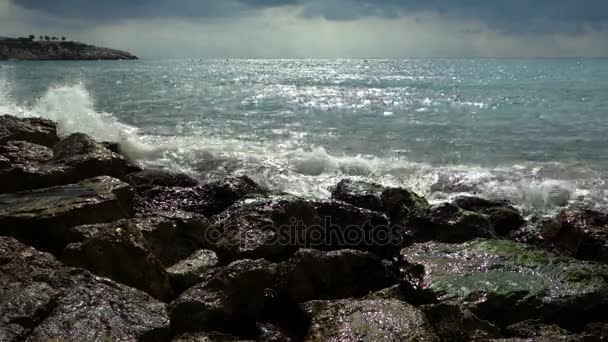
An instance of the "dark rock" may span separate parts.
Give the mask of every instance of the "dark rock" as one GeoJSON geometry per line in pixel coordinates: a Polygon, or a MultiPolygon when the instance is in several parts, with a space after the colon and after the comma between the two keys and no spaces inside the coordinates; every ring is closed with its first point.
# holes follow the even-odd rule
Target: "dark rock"
{"type": "Polygon", "coordinates": [[[454,303],[445,302],[445,303],[434,304],[421,306],[423,312],[433,328],[434,332],[439,336],[442,341],[474,341],[485,340],[493,338],[500,338],[501,334],[499,329],[490,323],[480,319],[470,311],[454,303]]]}
{"type": "Polygon", "coordinates": [[[415,245],[401,251],[402,264],[409,274],[405,279],[403,286],[419,289],[421,295],[430,295],[437,301],[452,301],[463,305],[482,319],[486,319],[503,327],[521,321],[538,318],[546,322],[557,323],[566,328],[579,325],[595,315],[608,303],[608,269],[605,265],[562,257],[538,248],[503,240],[475,240],[462,244],[450,244],[428,243],[415,245]]]}
{"type": "Polygon", "coordinates": [[[205,280],[208,271],[218,265],[218,259],[214,251],[206,250],[199,250],[192,255],[167,269],[168,274],[172,285],[176,292],[180,293],[189,288],[205,280]]]}
{"type": "Polygon", "coordinates": [[[65,247],[67,229],[74,226],[115,221],[129,216],[132,205],[132,191],[128,185],[110,177],[98,177],[75,184],[35,190],[12,194],[0,195],[0,236],[11,236],[37,248],[57,254],[65,247]]]}
{"type": "Polygon", "coordinates": [[[289,197],[274,198],[254,200],[236,205],[217,217],[219,227],[222,235],[217,245],[219,255],[221,260],[232,260],[249,258],[254,259],[262,258],[281,261],[290,257],[298,248],[303,246],[312,238],[311,233],[314,231],[323,233],[320,219],[314,206],[305,200],[289,197]]]}
{"type": "Polygon", "coordinates": [[[384,207],[382,201],[382,192],[385,188],[382,186],[377,184],[360,181],[355,181],[348,179],[340,181],[332,191],[332,198],[345,202],[360,208],[363,208],[375,211],[383,211],[384,207]]]}
{"type": "Polygon", "coordinates": [[[141,216],[131,220],[143,234],[154,254],[158,257],[165,267],[169,267],[189,257],[196,251],[202,249],[209,249],[213,246],[219,235],[217,229],[208,219],[201,215],[190,213],[175,211],[177,212],[159,212],[154,216],[141,216]]]}
{"type": "Polygon", "coordinates": [[[586,325],[583,330],[582,336],[587,336],[590,340],[594,338],[597,340],[604,341],[608,340],[608,322],[594,322],[586,325]]]}
{"type": "Polygon", "coordinates": [[[281,272],[278,266],[263,260],[239,260],[219,270],[206,281],[191,288],[182,294],[170,305],[170,315],[173,329],[177,332],[198,331],[214,331],[225,332],[240,336],[249,336],[257,330],[255,322],[261,316],[270,300],[274,299],[282,287],[281,283],[282,279],[281,272]]]}
{"type": "Polygon", "coordinates": [[[268,323],[257,323],[258,332],[258,336],[256,338],[257,341],[264,342],[287,342],[296,341],[289,334],[280,328],[272,324],[268,323]]]}
{"type": "Polygon", "coordinates": [[[570,336],[572,333],[556,325],[545,323],[539,320],[529,320],[521,322],[508,326],[505,330],[505,334],[511,337],[528,338],[544,338],[556,340],[570,336]]]}
{"type": "Polygon", "coordinates": [[[4,144],[9,141],[24,141],[48,147],[53,147],[58,141],[56,124],[53,122],[48,120],[36,118],[19,118],[8,115],[0,116],[0,144],[4,144]]]}
{"type": "Polygon", "coordinates": [[[84,268],[99,276],[106,277],[129,286],[140,289],[161,300],[168,300],[173,296],[168,275],[161,263],[152,252],[148,246],[141,232],[128,220],[123,220],[112,223],[83,226],[71,228],[69,232],[69,239],[71,243],[64,249],[61,259],[68,266],[84,268]]]}
{"type": "Polygon", "coordinates": [[[519,229],[525,222],[520,212],[506,201],[495,201],[469,196],[461,196],[454,200],[453,205],[463,209],[481,214],[488,219],[495,231],[502,236],[506,236],[510,232],[519,229]]]}
{"type": "Polygon", "coordinates": [[[247,342],[247,341],[231,335],[215,332],[196,332],[194,333],[189,333],[183,334],[173,339],[172,342],[247,342]]]}
{"type": "Polygon", "coordinates": [[[266,194],[268,191],[259,186],[248,177],[244,176],[240,177],[229,177],[224,180],[196,187],[185,188],[173,187],[155,187],[137,192],[136,208],[138,212],[146,214],[162,211],[166,212],[177,211],[183,211],[197,213],[210,217],[222,212],[238,201],[253,196],[266,194]]]}
{"type": "Polygon", "coordinates": [[[436,341],[440,341],[431,325],[426,319],[421,310],[407,303],[395,300],[341,300],[339,301],[316,301],[304,303],[303,308],[310,318],[311,322],[309,332],[304,341],[436,341]]]}
{"type": "Polygon", "coordinates": [[[494,237],[495,234],[488,220],[481,215],[473,212],[463,210],[451,204],[443,203],[445,204],[435,205],[430,207],[426,210],[417,214],[408,220],[408,228],[413,231],[414,240],[420,242],[429,241],[452,242],[463,242],[482,237],[494,237]]]}
{"type": "Polygon", "coordinates": [[[44,146],[31,143],[24,141],[10,141],[0,146],[0,155],[1,155],[9,160],[10,164],[35,164],[48,162],[53,159],[53,150],[44,146]]]}
{"type": "Polygon", "coordinates": [[[126,176],[125,181],[137,189],[146,189],[158,186],[165,187],[194,187],[198,185],[198,181],[189,176],[184,174],[174,173],[158,170],[145,170],[140,172],[132,173],[126,176]]]}
{"type": "Polygon", "coordinates": [[[319,299],[338,299],[364,296],[373,291],[380,290],[393,284],[397,281],[391,274],[386,265],[377,257],[369,253],[351,250],[343,250],[331,252],[323,252],[315,250],[299,250],[286,264],[286,284],[284,295],[289,301],[297,303],[319,299]]]}
{"type": "Polygon", "coordinates": [[[570,209],[562,212],[555,219],[546,221],[542,226],[541,233],[544,239],[553,243],[557,248],[578,259],[598,261],[608,264],[608,214],[597,212],[592,210],[578,209],[570,209]]]}
{"type": "Polygon", "coordinates": [[[387,214],[394,224],[399,224],[417,211],[424,210],[428,206],[428,202],[422,197],[411,191],[400,188],[387,188],[377,184],[345,179],[340,182],[332,191],[332,198],[348,203],[356,207],[363,208],[374,211],[379,211],[387,214]]]}
{"type": "Polygon", "coordinates": [[[322,222],[321,231],[323,239],[319,243],[313,239],[312,247],[325,250],[352,249],[372,252],[385,257],[390,257],[408,242],[408,237],[402,226],[391,226],[385,215],[377,212],[359,208],[343,202],[333,201],[317,201],[313,203],[322,222]]]}
{"type": "Polygon", "coordinates": [[[371,293],[363,298],[366,299],[373,300],[384,299],[394,299],[402,301],[408,301],[407,298],[402,291],[400,285],[394,285],[384,289],[371,293]]]}
{"type": "Polygon", "coordinates": [[[103,278],[99,278],[86,271],[63,267],[53,256],[23,245],[12,238],[0,237],[0,340],[5,341],[87,341],[113,340],[118,341],[166,341],[169,337],[169,321],[164,304],[155,300],[146,294],[103,278]]]}
{"type": "Polygon", "coordinates": [[[53,147],[54,157],[54,164],[69,166],[69,174],[65,177],[71,177],[72,181],[77,181],[88,178],[104,175],[110,176],[118,178],[122,178],[128,173],[129,169],[127,161],[122,155],[112,152],[99,143],[95,141],[87,135],[82,133],[74,133],[63,139],[53,147]]]}

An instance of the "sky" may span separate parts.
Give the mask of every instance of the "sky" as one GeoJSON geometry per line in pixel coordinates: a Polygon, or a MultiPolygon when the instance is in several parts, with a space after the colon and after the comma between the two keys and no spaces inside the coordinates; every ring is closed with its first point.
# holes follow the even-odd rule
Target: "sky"
{"type": "Polygon", "coordinates": [[[608,0],[296,0],[0,0],[0,36],[54,35],[99,45],[126,50],[145,58],[165,57],[228,58],[339,58],[480,57],[608,57],[608,0]]]}

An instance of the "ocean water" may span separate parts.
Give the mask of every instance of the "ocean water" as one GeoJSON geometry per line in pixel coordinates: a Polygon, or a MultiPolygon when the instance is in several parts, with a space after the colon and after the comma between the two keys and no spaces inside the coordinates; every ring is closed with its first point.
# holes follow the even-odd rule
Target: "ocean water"
{"type": "Polygon", "coordinates": [[[346,177],[411,188],[437,203],[465,193],[510,200],[527,212],[549,214],[565,206],[580,205],[608,208],[608,59],[560,59],[512,60],[508,59],[418,60],[157,60],[98,62],[7,62],[0,64],[0,112],[23,116],[42,116],[58,121],[62,134],[79,131],[93,135],[96,139],[120,141],[132,157],[144,165],[186,172],[206,182],[232,174],[246,174],[266,186],[304,196],[329,197],[329,187],[346,177]]]}

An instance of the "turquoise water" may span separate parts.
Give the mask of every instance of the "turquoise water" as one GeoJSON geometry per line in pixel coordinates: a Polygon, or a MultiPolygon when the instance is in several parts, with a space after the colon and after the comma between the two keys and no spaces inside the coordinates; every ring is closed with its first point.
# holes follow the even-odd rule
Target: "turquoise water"
{"type": "Polygon", "coordinates": [[[178,60],[118,62],[5,62],[0,70],[0,111],[22,115],[42,115],[59,121],[64,132],[84,131],[100,139],[121,140],[133,156],[146,165],[184,171],[207,181],[228,174],[246,174],[273,188],[307,196],[328,197],[328,187],[346,176],[413,188],[438,202],[459,194],[470,193],[510,199],[525,209],[547,212],[565,205],[583,204],[604,207],[608,202],[607,168],[608,164],[608,60],[592,59],[503,60],[479,59],[475,60],[178,60]]]}

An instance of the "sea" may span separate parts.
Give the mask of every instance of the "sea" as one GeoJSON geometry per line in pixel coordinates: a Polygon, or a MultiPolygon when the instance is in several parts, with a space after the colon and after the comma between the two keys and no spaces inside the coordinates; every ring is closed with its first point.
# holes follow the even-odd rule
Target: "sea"
{"type": "Polygon", "coordinates": [[[239,59],[217,60],[182,59],[168,60],[62,62],[0,62],[0,113],[21,116],[39,116],[58,121],[60,133],[84,132],[100,140],[120,142],[128,155],[143,166],[187,173],[207,183],[229,175],[247,175],[269,188],[305,197],[328,198],[332,187],[342,179],[349,178],[408,188],[439,204],[462,194],[509,200],[529,215],[550,215],[566,206],[579,206],[608,210],[608,59],[439,59],[249,60],[239,59]]]}

